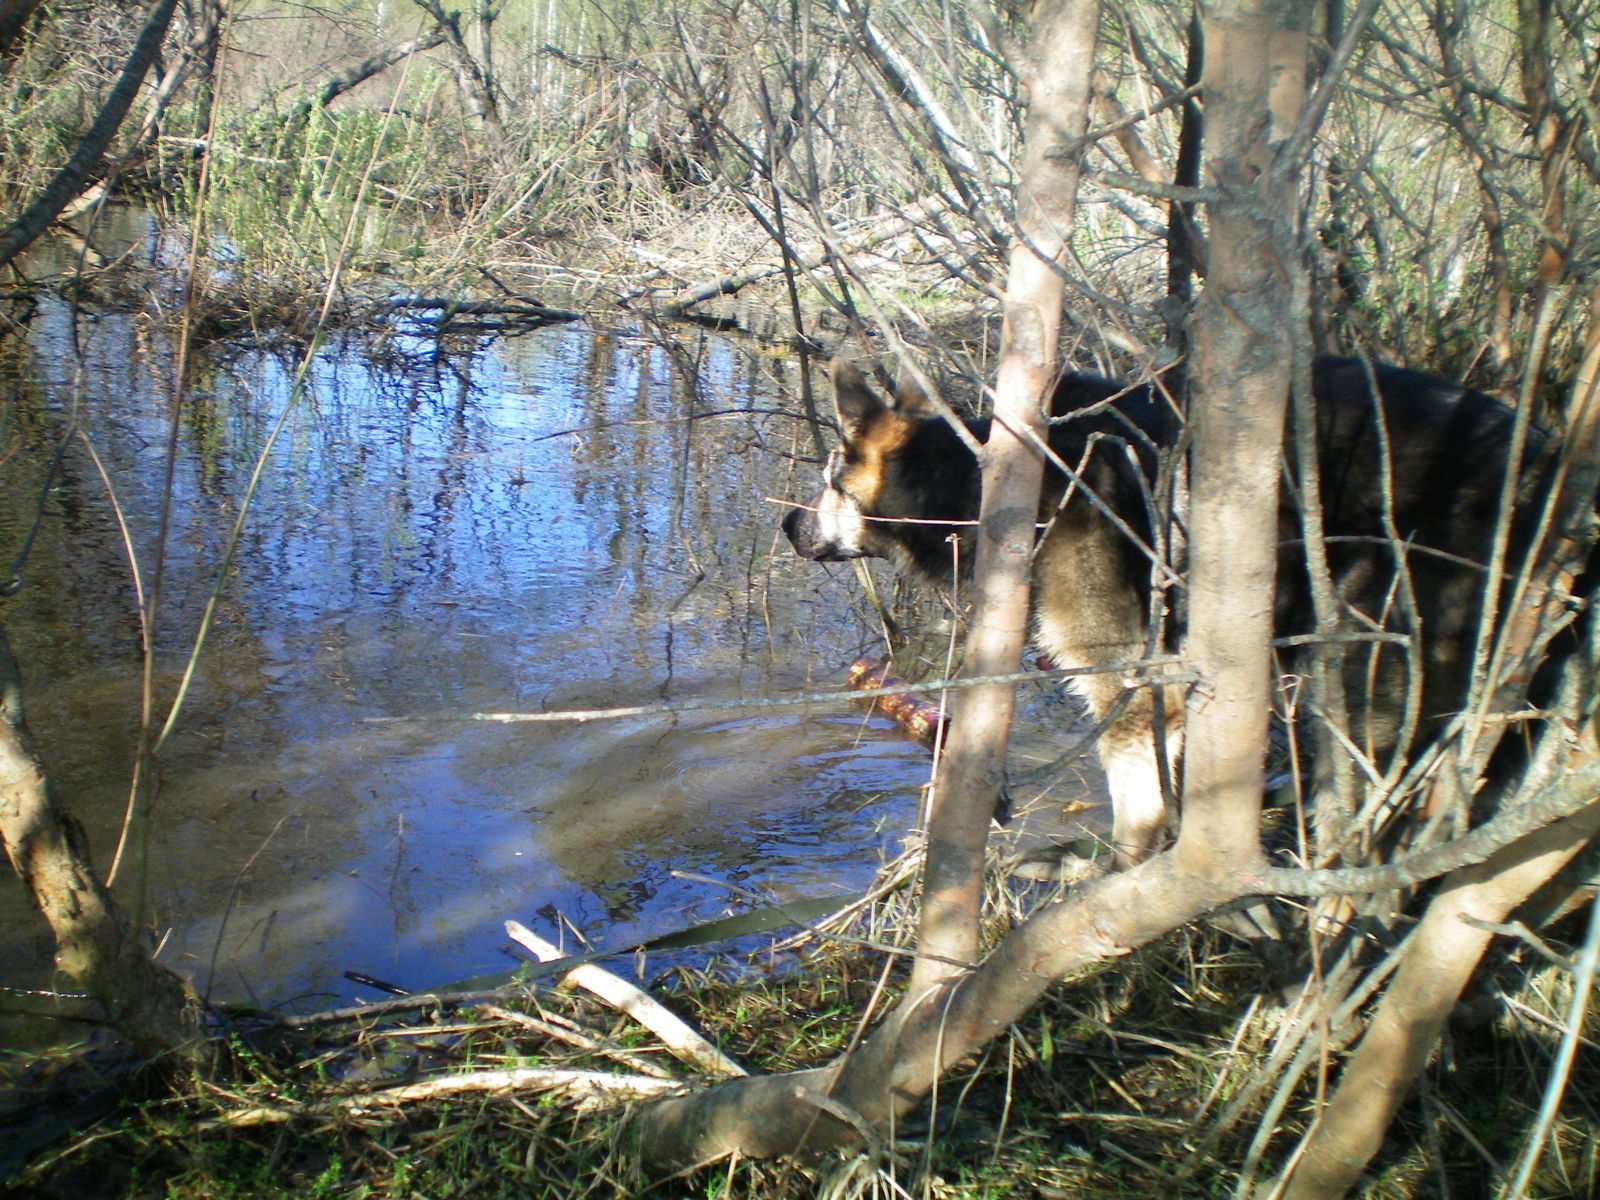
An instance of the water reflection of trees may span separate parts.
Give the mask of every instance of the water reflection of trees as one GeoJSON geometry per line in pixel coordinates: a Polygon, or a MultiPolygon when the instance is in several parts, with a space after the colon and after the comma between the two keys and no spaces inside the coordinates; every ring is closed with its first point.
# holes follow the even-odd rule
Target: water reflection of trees
{"type": "MultiPolygon", "coordinates": [[[[384,939],[415,968],[494,939],[499,918],[553,902],[605,920],[649,912],[674,861],[721,871],[762,849],[740,824],[827,801],[802,771],[772,793],[779,809],[724,804],[711,820],[682,787],[629,853],[617,853],[616,811],[550,782],[579,770],[603,783],[683,735],[668,723],[628,748],[560,729],[533,739],[433,723],[369,727],[367,716],[437,717],[469,710],[622,703],[686,694],[756,694],[769,689],[761,575],[783,460],[750,447],[793,424],[781,416],[694,418],[710,410],[771,409],[770,384],[734,344],[696,333],[679,354],[645,338],[550,330],[422,370],[376,369],[360,345],[332,342],[316,360],[257,494],[190,705],[162,759],[155,914],[179,931],[172,946],[205,972],[215,925],[240,862],[260,850],[222,958],[235,987],[313,986],[384,939]],[[393,868],[396,828],[406,831],[404,912],[383,914],[363,881],[393,868]],[[554,874],[490,848],[539,843],[548,831],[552,853],[590,857],[554,874]]],[[[25,669],[46,676],[35,710],[64,782],[100,845],[119,821],[137,722],[137,626],[130,575],[103,484],[75,450],[53,488],[29,586],[9,607],[25,669]]],[[[68,316],[42,324],[13,369],[0,532],[13,533],[43,478],[43,462],[74,411],[105,464],[142,556],[149,553],[165,488],[169,346],[112,313],[74,340],[68,316]]],[[[290,391],[292,364],[261,352],[198,362],[178,425],[158,690],[167,697],[255,461],[290,391]]],[[[848,659],[828,601],[829,625],[775,657],[793,667],[815,643],[829,671],[848,659]]],[[[25,916],[7,909],[3,956],[44,965],[25,916]]],[[[780,736],[755,749],[770,785],[795,747],[780,736]]],[[[631,784],[635,816],[652,803],[648,778],[631,784]]],[[[714,735],[690,743],[712,754],[714,735]]]]}

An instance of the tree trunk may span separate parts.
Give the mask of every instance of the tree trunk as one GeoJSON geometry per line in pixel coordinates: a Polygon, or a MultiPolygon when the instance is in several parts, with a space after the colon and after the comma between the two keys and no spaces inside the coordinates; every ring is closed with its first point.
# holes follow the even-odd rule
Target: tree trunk
{"type": "Polygon", "coordinates": [[[642,1163],[651,1172],[666,1172],[729,1155],[765,1158],[854,1147],[869,1143],[924,1099],[940,1075],[1004,1033],[1053,983],[1135,950],[1238,896],[1243,877],[1216,885],[1178,875],[1172,855],[1163,855],[1127,872],[1104,877],[1035,913],[1001,942],[977,970],[947,982],[918,1002],[910,997],[852,1053],[825,1068],[796,1074],[730,1081],[691,1095],[658,1102],[641,1111],[636,1126],[642,1163]]]}
{"type": "Polygon", "coordinates": [[[1199,677],[1188,706],[1183,817],[1176,851],[1187,873],[1216,878],[1258,862],[1262,777],[1271,700],[1269,686],[1281,453],[1295,342],[1300,333],[1291,323],[1293,278],[1302,268],[1292,214],[1297,212],[1298,163],[1278,162],[1277,151],[1290,136],[1303,99],[1306,43],[1300,6],[1285,0],[1222,0],[1204,6],[1206,139],[1205,174],[1210,189],[1207,286],[1197,304],[1193,337],[1189,635],[1185,658],[1199,677]]]}
{"type": "Polygon", "coordinates": [[[402,43],[385,49],[354,66],[325,80],[317,90],[314,99],[308,98],[297,103],[284,119],[283,124],[286,128],[295,129],[307,120],[314,108],[327,108],[337,98],[410,56],[438,46],[445,42],[445,34],[437,28],[402,43]]]}
{"type": "MultiPolygon", "coordinates": [[[[1082,151],[1062,153],[1086,131],[1099,4],[1056,0],[1035,10],[1027,121],[996,388],[995,419],[983,456],[983,484],[974,576],[973,624],[967,643],[966,670],[977,677],[1016,673],[1028,626],[1028,589],[1047,425],[1041,404],[1056,379],[1066,237],[1072,221],[1082,151]]],[[[984,855],[988,826],[1003,784],[1014,684],[968,688],[956,701],[941,774],[931,795],[918,955],[908,995],[913,998],[977,959],[984,855]]]]}
{"type": "MultiPolygon", "coordinates": [[[[728,1153],[768,1156],[868,1140],[924,1097],[945,1069],[1001,1032],[1058,976],[1052,964],[1063,953],[1097,960],[1173,928],[1165,908],[1176,900],[1189,917],[1201,889],[1166,887],[1167,905],[1128,902],[1116,911],[1137,915],[1142,932],[1118,939],[1091,919],[1099,909],[1090,898],[1052,912],[1080,923],[1068,937],[1049,921],[1031,922],[976,971],[982,875],[987,828],[1002,782],[1014,690],[1008,684],[969,689],[957,705],[941,777],[931,803],[918,955],[905,1001],[856,1052],[820,1072],[748,1082],[653,1106],[640,1119],[644,1158],[658,1170],[728,1153]]],[[[983,495],[975,572],[977,595],[966,669],[986,676],[1015,672],[1027,630],[1028,574],[1034,541],[1045,426],[1041,403],[1054,381],[1062,306],[1065,241],[1075,202],[1079,156],[1061,153],[1086,130],[1098,4],[1051,0],[1034,11],[1026,151],[1021,170],[1015,246],[1011,258],[994,424],[984,455],[983,495]]],[[[1151,886],[1119,878],[1114,890],[1151,886]]]]}
{"type": "Polygon", "coordinates": [[[176,6],[176,0],[157,0],[121,73],[96,118],[67,162],[46,186],[40,195],[17,220],[0,233],[0,266],[4,266],[30,245],[89,183],[121,125],[164,38],[176,6]]]}
{"type": "MultiPolygon", "coordinates": [[[[1550,878],[1600,830],[1600,805],[1593,805],[1565,821],[1546,827],[1481,864],[1450,876],[1418,926],[1397,976],[1388,989],[1361,1043],[1345,1067],[1339,1087],[1303,1144],[1303,1153],[1292,1156],[1282,1200],[1334,1200],[1347,1194],[1377,1150],[1397,1109],[1422,1070],[1453,1007],[1494,935],[1481,925],[1502,925],[1513,909],[1550,878]]],[[[1279,1195],[1275,1187],[1268,1187],[1263,1195],[1279,1195]]]]}
{"type": "Polygon", "coordinates": [[[5,635],[0,631],[0,780],[0,844],[52,930],[57,946],[56,965],[63,974],[93,995],[102,1006],[107,1020],[129,1039],[137,1054],[150,1059],[172,1056],[184,1063],[198,1062],[204,1054],[195,1000],[178,978],[153,963],[92,870],[81,827],[53,803],[47,779],[24,721],[19,677],[5,635]]]}

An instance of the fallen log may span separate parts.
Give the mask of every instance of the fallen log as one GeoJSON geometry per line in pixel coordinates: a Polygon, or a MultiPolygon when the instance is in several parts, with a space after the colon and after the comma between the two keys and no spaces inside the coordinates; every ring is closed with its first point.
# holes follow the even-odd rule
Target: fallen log
{"type": "Polygon", "coordinates": [[[437,317],[425,318],[435,321],[441,329],[458,317],[467,316],[497,318],[508,324],[533,326],[545,324],[575,322],[583,319],[583,313],[549,306],[531,298],[519,297],[491,300],[461,300],[425,297],[392,297],[383,302],[384,307],[392,312],[437,313],[437,317]]]}
{"type": "MultiPolygon", "coordinates": [[[[910,690],[875,696],[868,701],[870,706],[896,721],[921,743],[932,746],[939,741],[946,719],[944,709],[910,690]]],[[[888,671],[888,661],[865,656],[854,661],[849,670],[850,686],[863,690],[911,686],[888,671]]]]}

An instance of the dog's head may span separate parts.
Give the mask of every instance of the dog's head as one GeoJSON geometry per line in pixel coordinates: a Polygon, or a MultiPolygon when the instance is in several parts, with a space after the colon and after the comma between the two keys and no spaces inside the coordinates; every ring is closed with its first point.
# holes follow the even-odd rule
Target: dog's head
{"type": "Polygon", "coordinates": [[[977,462],[944,420],[928,416],[926,399],[914,388],[901,386],[893,403],[878,396],[855,367],[836,359],[831,369],[840,442],[825,464],[822,489],[808,503],[791,508],[781,522],[798,555],[816,561],[832,562],[877,556],[934,577],[949,575],[953,556],[949,536],[977,515],[977,462]]]}

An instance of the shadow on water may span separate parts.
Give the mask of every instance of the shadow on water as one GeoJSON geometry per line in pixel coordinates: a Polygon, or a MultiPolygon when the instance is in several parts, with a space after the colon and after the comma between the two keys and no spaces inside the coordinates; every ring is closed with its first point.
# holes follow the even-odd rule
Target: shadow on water
{"type": "MultiPolygon", "coordinates": [[[[341,972],[353,968],[414,989],[504,968],[502,919],[549,928],[558,913],[602,942],[668,931],[744,904],[723,889],[674,877],[676,869],[785,897],[858,887],[913,820],[927,756],[891,730],[836,703],[800,709],[693,712],[573,725],[499,725],[461,721],[462,714],[782,696],[835,684],[872,633],[848,614],[849,589],[780,548],[771,498],[795,494],[810,435],[774,395],[786,367],[713,334],[693,335],[672,354],[646,338],[563,327],[488,346],[472,357],[413,371],[376,368],[354,344],[325,350],[273,451],[189,701],[163,754],[149,863],[149,922],[166,940],[161,956],[219,999],[312,1005],[354,996],[341,972]]],[[[122,815],[139,718],[139,639],[133,582],[106,489],[81,446],[70,447],[44,504],[41,537],[2,616],[25,675],[32,723],[62,797],[84,822],[103,870],[122,815]]],[[[148,579],[167,474],[169,347],[132,316],[82,320],[52,308],[35,320],[24,361],[8,364],[0,546],[8,557],[31,519],[55,442],[74,420],[103,461],[148,579]]],[[[264,353],[207,366],[180,419],[156,661],[161,703],[169,703],[257,454],[290,394],[290,366],[264,353]]],[[[15,987],[48,981],[48,938],[14,878],[0,885],[0,974],[15,987]]]]}

